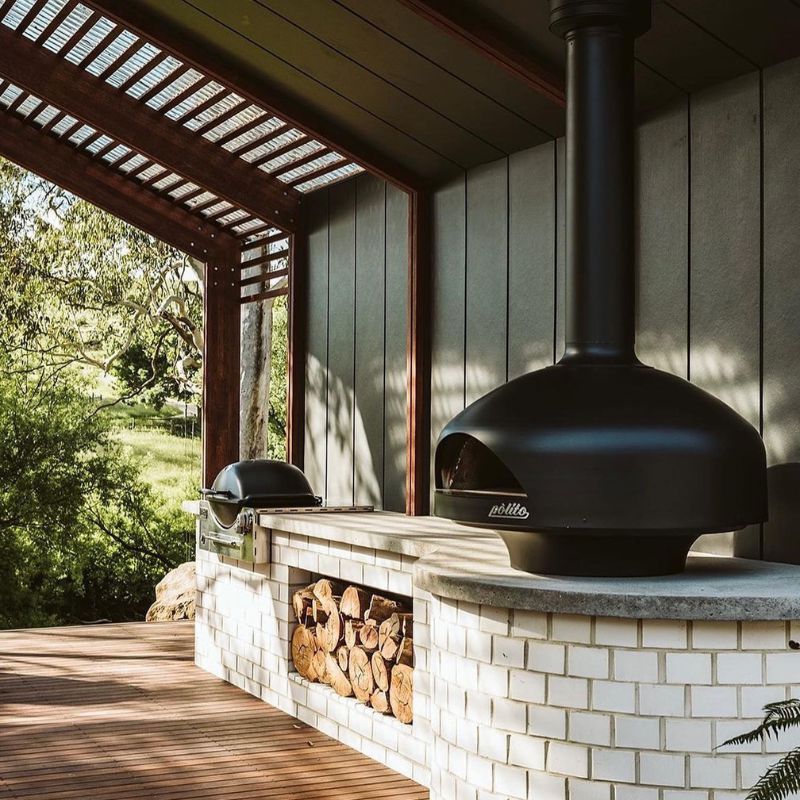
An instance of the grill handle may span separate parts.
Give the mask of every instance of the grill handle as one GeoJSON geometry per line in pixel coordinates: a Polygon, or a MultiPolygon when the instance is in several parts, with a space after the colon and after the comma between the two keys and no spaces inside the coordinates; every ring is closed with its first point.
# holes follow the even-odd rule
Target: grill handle
{"type": "Polygon", "coordinates": [[[219,544],[229,546],[240,546],[242,543],[242,537],[234,535],[217,532],[207,532],[202,535],[207,540],[219,544]]]}
{"type": "Polygon", "coordinates": [[[199,490],[200,494],[207,498],[214,500],[230,500],[234,499],[233,493],[228,490],[219,490],[202,488],[199,490]]]}

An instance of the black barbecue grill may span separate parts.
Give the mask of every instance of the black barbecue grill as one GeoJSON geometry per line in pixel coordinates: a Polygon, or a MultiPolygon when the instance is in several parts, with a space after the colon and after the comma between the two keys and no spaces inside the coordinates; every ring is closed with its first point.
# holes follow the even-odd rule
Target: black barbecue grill
{"type": "Polygon", "coordinates": [[[210,487],[201,490],[203,497],[200,509],[199,544],[202,549],[246,561],[261,563],[269,561],[268,538],[265,532],[258,536],[256,511],[263,509],[300,509],[320,507],[323,500],[314,494],[304,474],[296,466],[277,460],[259,459],[235,462],[223,468],[210,487]]]}

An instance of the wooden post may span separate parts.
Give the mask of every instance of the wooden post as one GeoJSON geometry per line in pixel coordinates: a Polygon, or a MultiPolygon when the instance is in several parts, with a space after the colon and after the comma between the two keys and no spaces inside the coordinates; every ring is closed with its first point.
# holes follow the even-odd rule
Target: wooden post
{"type": "Polygon", "coordinates": [[[425,191],[411,191],[409,195],[409,255],[407,345],[407,439],[406,514],[411,515],[424,515],[429,511],[430,408],[430,197],[425,191]]]}
{"type": "Polygon", "coordinates": [[[308,272],[307,263],[307,234],[301,227],[301,231],[290,236],[288,315],[288,348],[287,383],[288,387],[287,410],[287,461],[301,469],[303,469],[304,447],[306,326],[307,318],[306,277],[308,272]]]}
{"type": "Polygon", "coordinates": [[[229,247],[209,260],[205,267],[204,304],[203,401],[202,416],[202,475],[204,487],[209,487],[222,467],[239,459],[240,365],[240,319],[239,252],[229,247]]]}

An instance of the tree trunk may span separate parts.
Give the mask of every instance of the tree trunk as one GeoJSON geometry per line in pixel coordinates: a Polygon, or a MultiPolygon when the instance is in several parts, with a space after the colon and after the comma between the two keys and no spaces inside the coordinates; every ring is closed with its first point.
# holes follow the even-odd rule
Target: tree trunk
{"type": "Polygon", "coordinates": [[[266,301],[243,304],[241,314],[241,373],[239,390],[241,399],[240,422],[240,457],[246,459],[265,458],[268,452],[270,369],[272,334],[272,299],[266,301]]]}

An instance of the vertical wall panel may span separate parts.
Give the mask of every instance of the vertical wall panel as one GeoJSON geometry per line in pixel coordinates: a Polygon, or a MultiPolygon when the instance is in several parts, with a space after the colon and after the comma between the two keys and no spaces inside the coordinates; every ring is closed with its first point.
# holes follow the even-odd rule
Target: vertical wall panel
{"type": "Polygon", "coordinates": [[[385,226],[385,203],[386,183],[376,178],[364,174],[356,180],[355,299],[355,391],[353,464],[355,502],[381,506],[383,494],[384,431],[385,264],[386,245],[385,226]]]}
{"type": "Polygon", "coordinates": [[[693,95],[691,105],[691,250],[690,374],[693,381],[727,402],[755,426],[759,425],[760,206],[759,88],[757,74],[693,95]]]}
{"type": "Polygon", "coordinates": [[[508,235],[507,184],[507,159],[471,169],[467,177],[466,356],[466,402],[471,402],[506,380],[508,235]]]}
{"type": "Polygon", "coordinates": [[[637,304],[637,353],[644,362],[686,378],[688,366],[688,259],[688,107],[685,99],[639,126],[636,137],[637,159],[637,218],[636,222],[637,304]]]}
{"type": "Polygon", "coordinates": [[[509,230],[508,377],[512,378],[552,363],[554,319],[555,265],[555,183],[554,144],[548,144],[513,155],[509,160],[509,230]]]}
{"type": "Polygon", "coordinates": [[[465,317],[466,209],[465,178],[461,176],[435,192],[432,205],[431,345],[431,415],[432,457],[439,434],[448,420],[464,407],[465,341],[465,317]]]}
{"type": "Polygon", "coordinates": [[[355,182],[350,181],[333,187],[330,191],[328,355],[328,402],[326,495],[330,503],[353,503],[354,327],[355,255],[355,182]]]}
{"type": "Polygon", "coordinates": [[[386,335],[384,464],[384,505],[388,510],[401,511],[405,509],[406,490],[405,483],[406,468],[407,416],[407,316],[409,255],[408,246],[408,195],[393,186],[387,186],[386,199],[386,335]]]}
{"type": "Polygon", "coordinates": [[[328,309],[328,191],[321,191],[310,198],[307,214],[309,223],[308,244],[308,272],[306,282],[307,287],[308,325],[306,338],[305,381],[305,425],[304,470],[314,491],[319,494],[325,493],[326,456],[328,335],[327,331],[328,309]]]}
{"type": "Polygon", "coordinates": [[[764,384],[765,440],[770,463],[800,462],[800,102],[800,58],[766,70],[764,78],[764,170],[764,384]]]}
{"type": "Polygon", "coordinates": [[[797,540],[800,517],[800,134],[800,58],[768,69],[764,74],[764,258],[763,373],[764,432],[769,465],[769,520],[764,526],[764,559],[800,563],[800,545],[797,540]]]}

